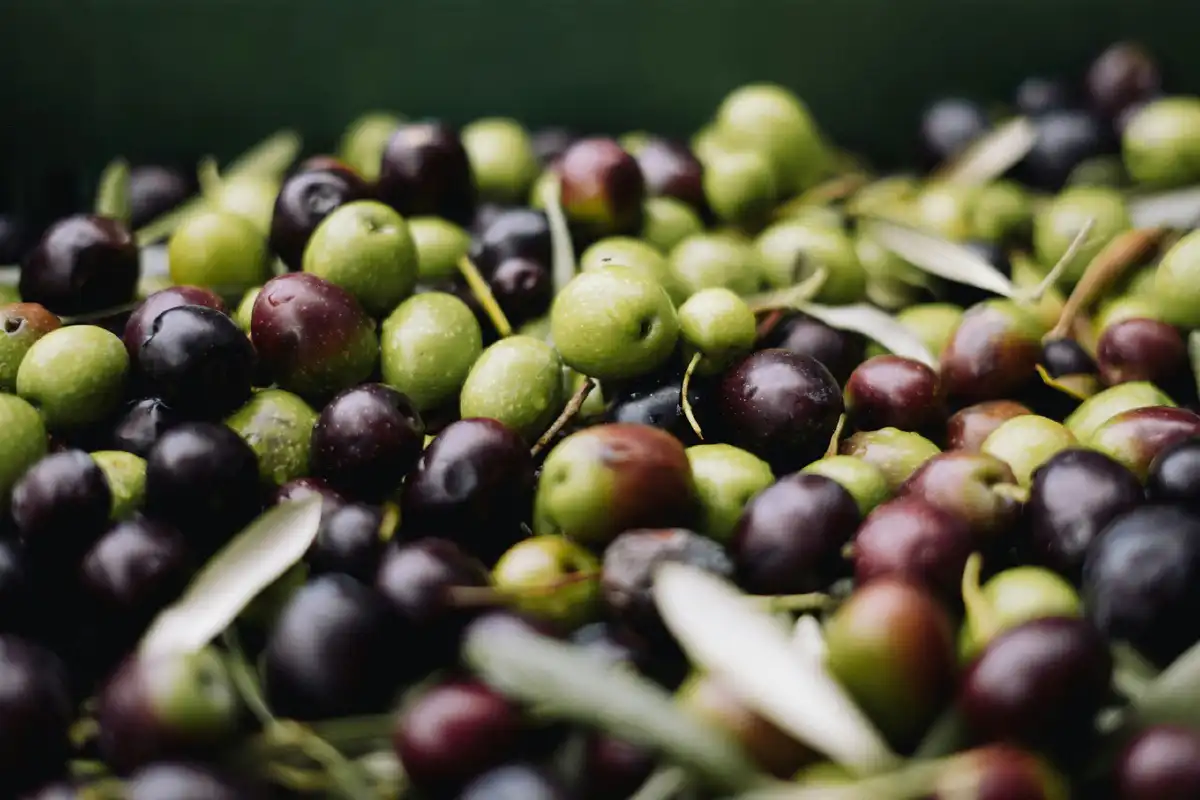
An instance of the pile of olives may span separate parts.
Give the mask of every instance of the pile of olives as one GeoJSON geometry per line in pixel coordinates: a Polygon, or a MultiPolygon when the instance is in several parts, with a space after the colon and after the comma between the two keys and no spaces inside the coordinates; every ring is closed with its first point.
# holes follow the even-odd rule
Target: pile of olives
{"type": "MultiPolygon", "coordinates": [[[[0,261],[20,262],[0,312],[0,797],[159,800],[326,797],[503,800],[827,797],[1168,800],[1200,796],[1200,231],[1146,220],[1138,205],[1200,182],[1200,97],[1166,94],[1156,60],[1136,44],[1117,44],[1099,56],[1080,81],[1030,77],[1001,114],[967,98],[939,99],[920,118],[913,173],[882,173],[828,141],[801,100],[784,87],[761,83],[733,90],[688,143],[637,130],[615,138],[483,118],[461,128],[374,112],[349,127],[335,153],[298,160],[294,139],[276,139],[223,171],[113,162],[94,208],[40,225],[0,214],[0,261]],[[744,593],[747,608],[797,635],[795,680],[820,669],[896,758],[878,772],[838,760],[830,740],[789,730],[769,693],[705,667],[661,608],[657,576],[677,564],[744,593]],[[723,783],[678,754],[697,750],[620,716],[619,689],[636,677],[644,697],[669,699],[695,741],[727,743],[741,771],[723,783]],[[503,681],[464,656],[464,644],[508,637],[589,665],[609,710],[551,693],[573,677],[555,656],[503,681]],[[942,255],[938,269],[875,234],[881,222],[908,231],[942,255]],[[1015,119],[1030,135],[992,175],[962,166],[1010,140],[1015,119]]],[[[711,631],[737,649],[744,630],[711,631]]]]}

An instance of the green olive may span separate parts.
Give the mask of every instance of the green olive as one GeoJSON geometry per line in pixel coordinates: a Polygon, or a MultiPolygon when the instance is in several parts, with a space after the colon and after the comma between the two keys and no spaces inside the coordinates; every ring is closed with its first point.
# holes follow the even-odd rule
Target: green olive
{"type": "Polygon", "coordinates": [[[727,223],[749,227],[756,227],[766,220],[774,204],[778,191],[772,167],[762,153],[748,150],[721,154],[705,163],[703,182],[706,199],[717,218],[727,223]]]}
{"type": "MultiPolygon", "coordinates": [[[[896,320],[907,327],[926,347],[935,356],[940,355],[955,334],[963,316],[963,309],[958,306],[947,303],[929,303],[909,306],[895,313],[896,320]]],[[[887,352],[882,345],[873,342],[868,346],[867,357],[887,352]]]]}
{"type": "Polygon", "coordinates": [[[44,422],[36,409],[27,401],[13,394],[0,393],[0,429],[6,433],[0,439],[0,509],[7,509],[12,487],[33,464],[47,453],[48,441],[44,422]]]}
{"type": "Polygon", "coordinates": [[[540,168],[528,133],[516,120],[505,118],[486,118],[467,124],[461,131],[462,144],[467,153],[475,183],[481,199],[502,204],[514,204],[524,198],[539,173],[540,168]]]}
{"type": "Polygon", "coordinates": [[[38,303],[14,303],[0,307],[0,391],[13,393],[16,389],[16,379],[20,364],[33,344],[51,331],[61,328],[61,320],[38,303]]]}
{"type": "Polygon", "coordinates": [[[704,226],[699,216],[691,206],[674,197],[648,197],[643,206],[643,223],[640,238],[664,254],[670,252],[677,244],[690,236],[703,232],[704,226]]]}
{"type": "Polygon", "coordinates": [[[848,455],[834,455],[817,460],[804,467],[801,472],[821,475],[834,481],[840,485],[855,499],[863,518],[879,505],[891,498],[892,494],[887,476],[877,465],[862,458],[848,455]]]}
{"type": "Polygon", "coordinates": [[[1077,282],[1090,262],[1114,237],[1130,228],[1132,224],[1123,196],[1117,190],[1095,187],[1077,187],[1066,189],[1035,215],[1033,229],[1035,255],[1041,264],[1048,268],[1056,264],[1065,254],[1073,241],[1089,219],[1095,220],[1090,234],[1062,275],[1061,283],[1070,287],[1077,282]]]}
{"type": "Polygon", "coordinates": [[[366,114],[354,121],[344,133],[338,147],[338,154],[341,160],[359,173],[368,181],[373,182],[378,179],[383,153],[389,140],[403,122],[403,118],[389,112],[376,111],[366,114]]]}
{"type": "Polygon", "coordinates": [[[975,199],[970,222],[974,237],[997,243],[1005,243],[1024,238],[1032,225],[1033,213],[1033,204],[1026,190],[1018,184],[1008,181],[996,181],[981,187],[975,199]]]}
{"type": "Polygon", "coordinates": [[[1147,382],[1127,382],[1107,389],[1085,400],[1066,418],[1064,425],[1078,441],[1085,442],[1091,441],[1097,430],[1109,420],[1123,412],[1139,408],[1155,406],[1175,406],[1174,402],[1156,386],[1147,382]]]}
{"type": "Polygon", "coordinates": [[[1193,231],[1182,238],[1163,256],[1156,270],[1153,293],[1165,321],[1178,326],[1188,328],[1200,328],[1200,231],[1193,231]]]}
{"type": "Polygon", "coordinates": [[[1124,189],[1130,185],[1130,177],[1124,163],[1120,157],[1109,155],[1086,159],[1075,166],[1067,177],[1065,186],[1085,186],[1124,189]]]}
{"type": "Polygon", "coordinates": [[[1122,147],[1125,166],[1133,180],[1137,183],[1161,187],[1187,185],[1200,179],[1200,97],[1168,97],[1151,102],[1134,114],[1125,127],[1122,139],[1122,147]]]}
{"type": "Polygon", "coordinates": [[[1094,331],[1101,332],[1123,320],[1139,318],[1163,320],[1162,305],[1155,298],[1142,295],[1118,295],[1104,300],[1098,305],[1093,321],[1094,331]]]}
{"type": "Polygon", "coordinates": [[[909,211],[913,223],[951,241],[965,241],[974,235],[973,225],[974,205],[980,192],[977,187],[952,183],[929,183],[917,194],[909,211]]]}
{"type": "Polygon", "coordinates": [[[874,181],[860,189],[847,201],[847,207],[850,212],[857,215],[868,214],[882,216],[895,216],[898,209],[908,208],[920,190],[920,184],[915,178],[908,176],[891,176],[874,181]]]}
{"type": "Polygon", "coordinates": [[[248,335],[250,333],[254,304],[262,288],[260,285],[249,289],[245,293],[235,309],[234,320],[240,329],[248,335]]]}
{"type": "Polygon", "coordinates": [[[551,333],[550,324],[550,319],[548,314],[531,320],[523,324],[517,332],[518,334],[532,337],[544,341],[549,341],[551,333]]]}
{"type": "Polygon", "coordinates": [[[1029,414],[1014,417],[1004,422],[989,434],[982,444],[981,452],[995,457],[1008,464],[1021,486],[1028,486],[1035,470],[1060,451],[1076,445],[1077,439],[1068,428],[1054,420],[1041,416],[1029,414]]]}
{"type": "Polygon", "coordinates": [[[890,427],[872,431],[860,431],[843,442],[839,450],[842,455],[855,456],[877,467],[885,476],[889,492],[894,494],[904,482],[923,464],[941,451],[933,442],[918,434],[890,427]]]}
{"type": "Polygon", "coordinates": [[[699,532],[719,542],[727,544],[745,507],[755,495],[775,482],[775,478],[769,465],[751,453],[727,444],[704,444],[690,447],[687,452],[701,508],[700,521],[697,528],[699,532]]]}
{"type": "Polygon", "coordinates": [[[124,394],[129,364],[128,354],[120,338],[101,327],[89,325],[76,325],[52,330],[32,345],[20,364],[16,381],[17,393],[40,411],[48,428],[52,431],[85,427],[103,420],[119,406],[124,394]]]}
{"type": "Polygon", "coordinates": [[[408,229],[415,246],[419,279],[428,283],[436,283],[451,280],[459,275],[459,261],[468,254],[471,242],[470,235],[458,225],[438,217],[413,217],[408,220],[408,229]]]}
{"type": "Polygon", "coordinates": [[[746,302],[728,289],[712,288],[697,292],[679,307],[678,314],[681,336],[687,348],[686,356],[690,359],[695,352],[702,356],[696,370],[703,374],[713,374],[722,370],[740,356],[747,354],[753,349],[757,337],[755,316],[746,302]]]}
{"type": "Polygon", "coordinates": [[[552,346],[539,339],[520,335],[504,338],[485,349],[475,362],[467,376],[460,393],[460,414],[462,418],[483,417],[500,421],[532,443],[549,427],[563,407],[564,402],[561,358],[552,346]]]}
{"type": "Polygon", "coordinates": [[[1082,605],[1079,595],[1069,582],[1050,570],[1033,566],[1022,566],[1005,570],[995,575],[980,588],[989,614],[989,619],[985,621],[969,617],[962,627],[959,642],[960,659],[968,662],[987,644],[991,637],[1031,620],[1054,616],[1081,616],[1082,605]],[[981,636],[980,622],[994,627],[988,637],[981,636]]]}
{"type": "Polygon", "coordinates": [[[664,255],[646,242],[629,237],[607,237],[596,242],[585,250],[580,258],[579,266],[582,271],[592,270],[610,266],[622,266],[634,269],[657,281],[666,290],[676,304],[686,299],[686,294],[674,279],[664,255]]]}
{"type": "Polygon", "coordinates": [[[273,177],[257,174],[250,174],[223,181],[219,186],[215,196],[209,198],[217,210],[239,216],[248,221],[264,236],[269,235],[274,211],[274,205],[280,189],[280,181],[273,177]]]}
{"type": "Polygon", "coordinates": [[[590,621],[598,614],[600,605],[600,565],[597,559],[583,547],[560,535],[541,535],[522,540],[508,550],[495,565],[492,575],[494,588],[511,598],[514,607],[523,612],[573,629],[590,621]]]}
{"type": "Polygon", "coordinates": [[[756,150],[766,157],[775,173],[776,183],[781,196],[787,196],[813,185],[823,174],[827,161],[826,149],[816,125],[804,103],[787,89],[777,85],[763,83],[744,86],[730,93],[718,108],[714,124],[720,138],[732,144],[735,148],[756,150]]]}
{"type": "Polygon", "coordinates": [[[169,274],[174,284],[210,287],[222,294],[237,296],[250,287],[263,284],[270,276],[270,264],[266,236],[248,221],[234,214],[211,211],[198,214],[184,221],[171,236],[168,244],[169,274]]]}
{"type": "Polygon", "coordinates": [[[141,509],[145,497],[146,463],[141,457],[124,451],[98,451],[90,454],[103,472],[111,492],[112,504],[110,515],[112,520],[122,520],[128,518],[141,509]]]}
{"type": "Polygon", "coordinates": [[[250,400],[227,419],[225,423],[248,444],[257,456],[261,483],[267,487],[275,487],[308,474],[312,432],[319,415],[299,396],[280,389],[266,389],[254,393],[250,400]]]}
{"type": "Polygon", "coordinates": [[[685,297],[706,288],[725,288],[743,296],[753,294],[761,287],[762,269],[756,250],[749,243],[725,232],[709,232],[689,237],[678,244],[669,254],[668,263],[671,274],[685,297]]]}
{"type": "Polygon", "coordinates": [[[463,301],[452,295],[436,291],[413,296],[399,305],[383,323],[380,338],[382,375],[384,382],[407,395],[422,412],[438,407],[457,395],[476,359],[482,351],[482,333],[476,316],[463,301]]]}
{"type": "Polygon", "coordinates": [[[17,303],[21,302],[19,288],[15,285],[0,282],[0,304],[6,305],[12,303],[17,303]]]}
{"type": "Polygon", "coordinates": [[[777,288],[790,286],[807,278],[819,269],[824,269],[826,277],[815,299],[826,303],[845,304],[859,301],[864,297],[866,286],[866,273],[857,256],[854,240],[841,228],[795,220],[785,220],[771,226],[762,232],[755,243],[767,284],[777,288]]]}

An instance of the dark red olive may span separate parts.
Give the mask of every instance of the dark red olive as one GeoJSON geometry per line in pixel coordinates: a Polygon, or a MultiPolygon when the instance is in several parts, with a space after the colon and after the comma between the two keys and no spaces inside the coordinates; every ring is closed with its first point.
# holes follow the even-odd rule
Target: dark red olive
{"type": "Polygon", "coordinates": [[[1016,480],[1010,467],[1003,461],[987,454],[953,450],[936,455],[924,463],[901,487],[898,494],[916,496],[956,516],[966,522],[981,542],[992,540],[1013,528],[1021,517],[1022,504],[1006,492],[995,489],[999,485],[1015,486],[1016,480]]]}
{"type": "Polygon", "coordinates": [[[62,774],[70,749],[68,730],[74,716],[66,669],[56,655],[24,639],[3,634],[0,638],[0,673],[5,677],[0,683],[0,792],[6,795],[33,788],[52,777],[62,774]]]}
{"type": "Polygon", "coordinates": [[[739,584],[751,593],[768,595],[804,593],[827,590],[831,583],[847,571],[841,550],[850,540],[861,519],[856,501],[840,484],[824,476],[796,473],[785,477],[753,497],[738,522],[729,548],[736,566],[739,584]]]}
{"type": "Polygon", "coordinates": [[[128,183],[130,207],[130,226],[136,231],[155,219],[180,205],[195,193],[195,175],[166,165],[136,165],[130,169],[128,183]]]}
{"type": "Polygon", "coordinates": [[[643,144],[636,154],[636,159],[643,175],[648,195],[672,197],[690,205],[699,213],[704,213],[707,208],[707,202],[703,186],[703,166],[690,149],[681,143],[652,136],[643,144]]]}
{"type": "Polygon", "coordinates": [[[1027,407],[1012,400],[993,400],[975,404],[962,409],[951,416],[947,423],[947,448],[954,450],[980,451],[984,441],[994,430],[1011,418],[1034,413],[1027,407]]]}
{"type": "Polygon", "coordinates": [[[893,355],[881,355],[867,360],[855,369],[846,383],[844,393],[847,422],[858,430],[876,430],[887,426],[909,431],[920,431],[941,422],[945,414],[937,374],[928,366],[915,360],[893,355]]]}
{"type": "Polygon", "coordinates": [[[1143,729],[1126,744],[1114,767],[1115,800],[1191,800],[1200,796],[1200,731],[1179,726],[1159,725],[1143,729]]]}
{"type": "Polygon", "coordinates": [[[1097,359],[1101,377],[1109,385],[1135,381],[1149,381],[1163,386],[1189,370],[1187,346],[1183,337],[1176,328],[1158,320],[1134,318],[1120,321],[1110,326],[1102,333],[1097,346],[1097,359]]]}
{"type": "Polygon", "coordinates": [[[771,333],[761,342],[760,346],[777,347],[796,354],[814,358],[827,368],[840,385],[845,383],[855,367],[863,361],[866,342],[860,335],[851,332],[838,330],[802,313],[797,312],[789,315],[773,329],[771,333]]]}
{"type": "Polygon", "coordinates": [[[854,539],[853,554],[855,577],[860,585],[881,577],[893,577],[925,587],[943,599],[952,601],[960,596],[962,573],[967,560],[977,545],[967,524],[959,518],[915,495],[897,498],[880,505],[865,518],[854,539]]]}
{"type": "Polygon", "coordinates": [[[998,634],[966,670],[958,689],[957,706],[971,730],[988,741],[1016,742],[1039,748],[1061,749],[1075,745],[1091,734],[1095,716],[1109,697],[1113,665],[1107,642],[1089,622],[1080,618],[1052,617],[1033,620],[998,634]]]}
{"type": "Polygon", "coordinates": [[[561,182],[561,202],[569,222],[585,242],[606,236],[636,234],[640,227],[642,218],[642,206],[646,193],[645,181],[637,161],[614,140],[607,138],[591,138],[577,141],[569,147],[558,162],[557,167],[561,182]]]}
{"type": "Polygon", "coordinates": [[[830,372],[816,359],[780,349],[767,349],[751,354],[725,372],[717,389],[716,405],[726,440],[755,454],[770,463],[776,474],[784,474],[797,470],[820,457],[826,450],[843,410],[843,399],[837,383],[830,372]]]}
{"type": "Polygon", "coordinates": [[[1032,379],[1041,353],[1041,330],[1036,320],[1011,302],[992,300],[969,308],[941,356],[941,377],[947,396],[969,403],[1010,397],[1032,379]]]}
{"type": "Polygon", "coordinates": [[[1186,409],[1154,406],[1129,410],[1115,416],[1100,427],[1091,438],[1088,445],[1109,455],[1127,467],[1143,481],[1148,475],[1150,466],[1157,455],[1173,444],[1200,434],[1200,415],[1186,409]]]}
{"type": "Polygon", "coordinates": [[[38,303],[58,315],[73,315],[113,308],[133,300],[140,271],[140,258],[138,246],[128,229],[117,220],[91,215],[76,215],[57,222],[48,229],[37,246],[27,257],[20,272],[19,290],[23,301],[38,303]]]}
{"type": "Polygon", "coordinates": [[[381,199],[405,216],[438,216],[464,226],[470,225],[477,200],[475,184],[467,154],[456,131],[443,124],[428,122],[403,124],[393,135],[384,150],[377,189],[381,199]]]}
{"type": "Polygon", "coordinates": [[[656,759],[653,752],[618,738],[601,733],[593,733],[587,737],[583,759],[581,788],[583,800],[627,800],[644,784],[654,770],[656,759]]]}
{"type": "Polygon", "coordinates": [[[126,323],[123,338],[125,346],[130,356],[131,362],[135,364],[142,345],[149,333],[153,322],[160,314],[171,308],[187,305],[199,305],[214,309],[227,314],[227,309],[222,299],[209,289],[193,286],[172,286],[149,295],[132,313],[126,323]]]}
{"type": "Polygon", "coordinates": [[[272,250],[291,271],[301,270],[304,251],[313,232],[320,223],[339,206],[370,197],[370,190],[361,177],[343,165],[341,169],[322,166],[305,168],[289,177],[281,187],[274,206],[270,230],[269,243],[272,250]]]}
{"type": "Polygon", "coordinates": [[[993,744],[956,755],[938,777],[934,791],[926,800],[1054,800],[1061,800],[1069,796],[1068,782],[1048,761],[1032,753],[1007,744],[993,744]]]}
{"type": "Polygon", "coordinates": [[[104,473],[90,455],[80,450],[70,449],[45,456],[31,466],[13,487],[10,512],[21,542],[39,569],[75,570],[79,560],[106,529],[111,509],[112,494],[104,473]]]}
{"type": "Polygon", "coordinates": [[[1161,90],[1161,77],[1158,65],[1145,48],[1134,42],[1121,42],[1113,45],[1096,58],[1087,72],[1086,84],[1090,102],[1093,108],[1111,118],[1115,117],[1130,105],[1154,96],[1161,90]]]}

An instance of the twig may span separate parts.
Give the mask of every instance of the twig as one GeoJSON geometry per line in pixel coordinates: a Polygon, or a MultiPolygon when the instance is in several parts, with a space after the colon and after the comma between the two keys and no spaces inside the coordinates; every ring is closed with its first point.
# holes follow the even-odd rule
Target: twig
{"type": "Polygon", "coordinates": [[[587,378],[576,391],[567,404],[563,411],[550,427],[537,441],[531,449],[531,455],[536,458],[561,431],[579,412],[588,396],[595,387],[595,379],[587,378]]]}
{"type": "Polygon", "coordinates": [[[681,404],[682,410],[689,425],[698,438],[703,442],[704,438],[701,427],[695,416],[689,397],[690,386],[692,377],[696,368],[702,359],[702,354],[697,352],[689,362],[683,376],[681,387],[681,404]]]}
{"type": "Polygon", "coordinates": [[[1058,261],[1037,286],[1028,295],[1024,295],[1019,299],[1033,303],[1039,302],[1047,291],[1055,284],[1061,275],[1074,259],[1088,238],[1095,223],[1095,218],[1088,218],[1071,242],[1068,248],[1058,261]]]}
{"type": "Polygon", "coordinates": [[[473,294],[489,317],[501,338],[512,336],[512,327],[496,300],[489,286],[469,257],[463,256],[458,263],[459,269],[473,294]]]}

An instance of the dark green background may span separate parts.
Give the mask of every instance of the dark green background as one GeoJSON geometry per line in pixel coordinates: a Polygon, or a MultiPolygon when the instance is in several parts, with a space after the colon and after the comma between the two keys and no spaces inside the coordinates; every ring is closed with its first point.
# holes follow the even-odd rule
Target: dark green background
{"type": "Polygon", "coordinates": [[[93,171],[117,153],[140,159],[187,158],[208,152],[227,158],[279,127],[298,125],[311,148],[329,147],[348,119],[373,106],[462,122],[479,115],[512,114],[534,125],[557,122],[592,131],[642,127],[683,134],[695,129],[729,89],[747,81],[769,79],[794,87],[837,140],[888,161],[904,157],[921,104],[940,93],[953,92],[1004,100],[1020,77],[1030,73],[1078,73],[1093,55],[1115,38],[1137,38],[1151,45],[1163,58],[1175,88],[1200,89],[1196,0],[591,0],[0,0],[0,178],[11,203],[76,169],[93,171]]]}

